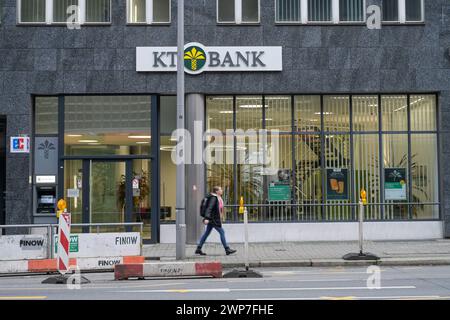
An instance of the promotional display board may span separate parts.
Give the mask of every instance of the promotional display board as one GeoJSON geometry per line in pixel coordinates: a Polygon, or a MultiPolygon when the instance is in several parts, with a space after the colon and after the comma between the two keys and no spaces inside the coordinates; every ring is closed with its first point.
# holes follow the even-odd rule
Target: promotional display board
{"type": "Polygon", "coordinates": [[[349,200],[349,196],[348,173],[348,169],[336,168],[332,169],[327,169],[327,179],[326,183],[327,187],[327,200],[349,200]]]}
{"type": "Polygon", "coordinates": [[[8,236],[0,236],[0,261],[9,260],[36,259],[45,259],[47,256],[47,244],[48,244],[46,235],[12,235],[8,236]]]}
{"type": "Polygon", "coordinates": [[[290,187],[291,179],[291,169],[279,169],[276,175],[272,177],[268,190],[268,201],[290,201],[292,197],[291,192],[291,185],[290,187]]]}
{"type": "Polygon", "coordinates": [[[407,196],[406,169],[404,168],[384,168],[384,175],[385,181],[384,185],[385,189],[385,200],[407,200],[407,196]]]}
{"type": "MultiPolygon", "coordinates": [[[[130,232],[128,233],[110,233],[88,234],[72,234],[70,238],[69,253],[71,258],[91,257],[105,257],[128,256],[136,256],[140,255],[141,239],[140,233],[136,232],[130,232]]],[[[57,237],[55,237],[55,243],[57,243],[57,237]]],[[[55,255],[56,253],[56,247],[55,249],[55,255]]]]}

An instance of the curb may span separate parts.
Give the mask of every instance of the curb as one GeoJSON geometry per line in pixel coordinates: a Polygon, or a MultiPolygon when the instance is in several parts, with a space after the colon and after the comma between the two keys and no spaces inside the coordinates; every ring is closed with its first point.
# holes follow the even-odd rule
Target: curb
{"type": "MultiPolygon", "coordinates": [[[[58,272],[57,267],[57,259],[37,259],[35,260],[22,260],[0,261],[0,275],[31,273],[43,273],[58,272]]],[[[143,263],[145,258],[142,256],[124,256],[120,257],[108,257],[86,258],[71,258],[69,265],[73,267],[77,266],[80,271],[113,271],[115,265],[120,264],[143,263]]]]}
{"type": "Polygon", "coordinates": [[[153,263],[118,264],[114,268],[114,280],[125,280],[132,278],[144,279],[147,277],[178,277],[201,276],[210,276],[216,278],[222,278],[222,264],[219,262],[155,262],[153,263]]]}
{"type": "MultiPolygon", "coordinates": [[[[450,265],[450,257],[429,257],[425,258],[383,258],[377,261],[351,261],[340,259],[314,259],[292,260],[276,260],[256,261],[252,261],[249,263],[251,268],[276,268],[299,267],[357,267],[374,265],[385,266],[439,266],[450,265]]],[[[223,269],[244,268],[244,261],[238,262],[232,261],[234,262],[221,262],[223,269]]]]}

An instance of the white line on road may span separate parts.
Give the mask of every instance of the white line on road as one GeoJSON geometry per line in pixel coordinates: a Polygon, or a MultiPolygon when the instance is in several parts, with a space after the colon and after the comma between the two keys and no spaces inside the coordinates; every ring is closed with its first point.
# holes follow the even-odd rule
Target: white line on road
{"type": "Polygon", "coordinates": [[[205,292],[203,293],[212,292],[234,292],[267,291],[314,291],[312,290],[321,291],[351,290],[380,290],[403,289],[416,289],[416,286],[391,286],[381,287],[377,289],[373,289],[366,287],[321,287],[299,288],[252,288],[232,289],[228,288],[216,289],[210,289],[206,288],[202,289],[183,289],[161,290],[140,290],[124,291],[120,290],[114,292],[127,293],[184,293],[205,292]]]}

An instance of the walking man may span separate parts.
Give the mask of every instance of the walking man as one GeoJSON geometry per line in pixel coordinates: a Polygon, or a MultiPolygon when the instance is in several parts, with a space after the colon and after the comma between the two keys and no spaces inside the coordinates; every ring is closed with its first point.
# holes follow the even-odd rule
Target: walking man
{"type": "Polygon", "coordinates": [[[223,191],[221,187],[217,186],[213,188],[213,192],[208,195],[203,215],[204,217],[203,222],[206,226],[206,229],[198,244],[195,254],[206,255],[206,253],[202,252],[202,247],[206,240],[210,234],[213,228],[219,232],[222,244],[225,250],[226,255],[234,254],[237,251],[232,249],[227,245],[224,229],[222,227],[221,219],[223,218],[224,210],[224,204],[222,198],[223,191]]]}

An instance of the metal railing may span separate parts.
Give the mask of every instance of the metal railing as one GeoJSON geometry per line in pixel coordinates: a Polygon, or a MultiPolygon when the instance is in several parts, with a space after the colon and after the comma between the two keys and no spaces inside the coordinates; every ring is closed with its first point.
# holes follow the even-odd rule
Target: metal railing
{"type": "MultiPolygon", "coordinates": [[[[340,200],[330,200],[336,203],[292,203],[288,202],[282,203],[276,203],[254,204],[245,204],[249,211],[253,217],[252,222],[325,222],[348,221],[353,222],[358,220],[356,211],[353,208],[359,207],[359,203],[341,203],[340,200]],[[333,214],[328,214],[327,211],[336,210],[340,208],[342,214],[345,210],[346,214],[334,215],[342,217],[339,219],[333,219],[326,216],[333,216],[333,214]]],[[[409,217],[413,207],[418,206],[424,207],[429,206],[435,206],[439,208],[440,202],[398,202],[394,203],[390,202],[376,202],[374,203],[368,203],[364,206],[371,210],[366,210],[366,217],[370,215],[375,216],[381,216],[381,212],[386,213],[380,218],[366,218],[367,221],[376,221],[417,220],[409,217]],[[402,219],[388,218],[387,212],[389,207],[397,208],[402,207],[406,208],[404,213],[408,217],[402,219]]],[[[241,218],[237,213],[238,204],[224,206],[227,212],[226,220],[230,222],[241,222],[241,218]]],[[[427,218],[422,220],[436,220],[440,218],[427,218]]],[[[390,216],[393,216],[392,211],[390,216]]]]}
{"type": "MultiPolygon", "coordinates": [[[[18,225],[0,225],[0,238],[3,233],[3,229],[21,229],[25,228],[30,229],[41,229],[45,228],[47,237],[47,258],[54,258],[53,249],[55,244],[54,241],[54,237],[58,232],[58,224],[22,224],[18,225]]],[[[126,227],[139,226],[140,240],[140,253],[142,256],[143,236],[143,229],[144,223],[140,222],[132,222],[128,223],[77,223],[71,224],[71,228],[74,227],[87,227],[90,231],[92,227],[96,227],[96,233],[100,233],[100,227],[106,227],[110,226],[119,227],[125,227],[127,231],[126,227]]],[[[29,231],[24,235],[28,235],[33,234],[29,231]]],[[[91,232],[82,232],[85,233],[93,233],[91,232]]]]}

